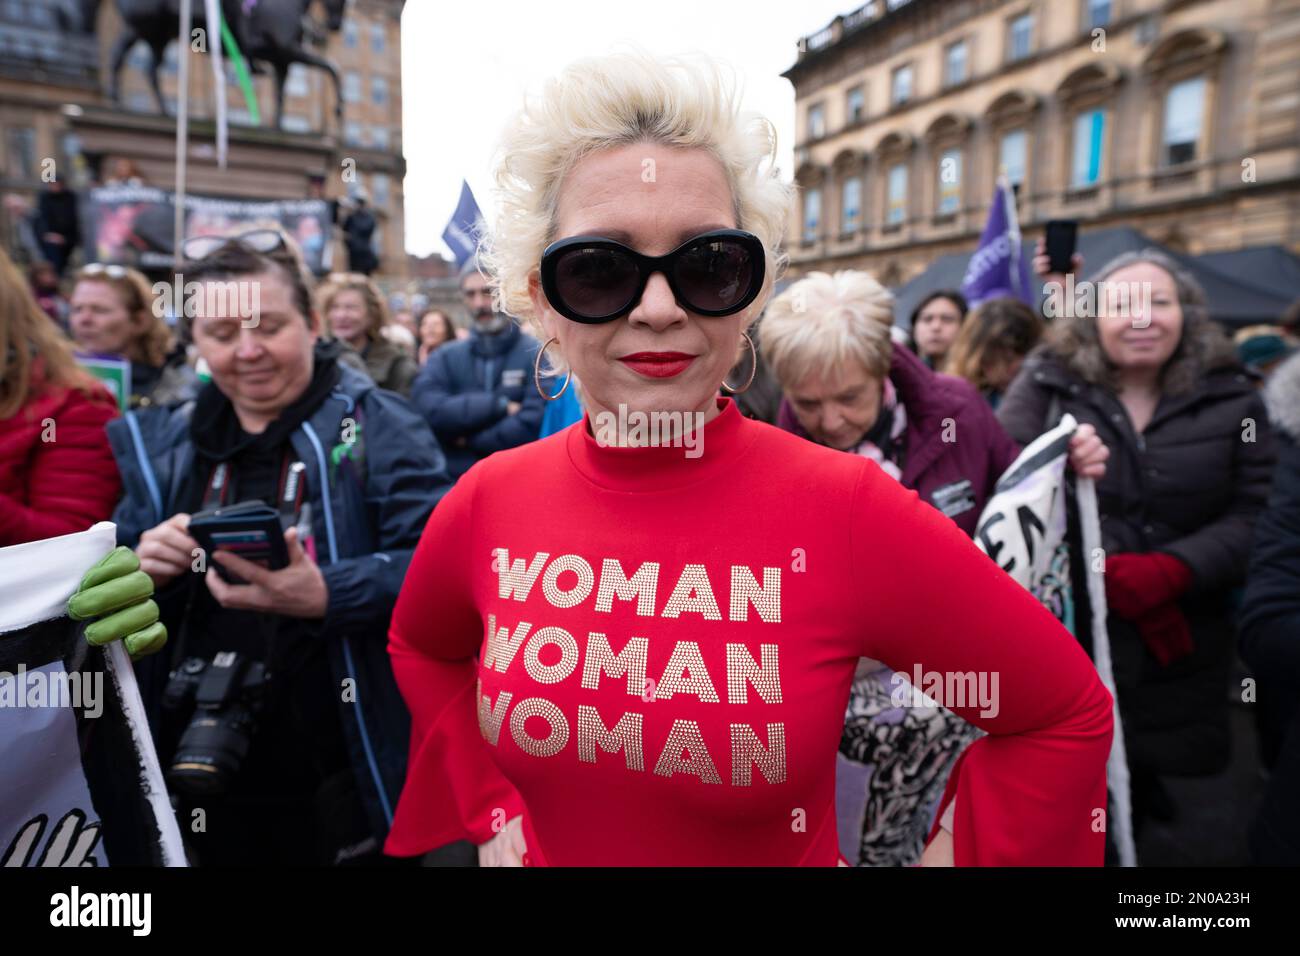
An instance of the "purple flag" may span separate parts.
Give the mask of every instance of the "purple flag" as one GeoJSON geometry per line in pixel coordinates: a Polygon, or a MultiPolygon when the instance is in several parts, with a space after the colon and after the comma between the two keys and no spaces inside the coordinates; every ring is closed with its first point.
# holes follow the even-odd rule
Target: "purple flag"
{"type": "Polygon", "coordinates": [[[458,204],[444,231],[442,238],[454,254],[458,268],[475,254],[479,237],[483,231],[483,218],[467,181],[463,181],[462,190],[458,204]]]}
{"type": "Polygon", "coordinates": [[[1032,294],[1029,270],[1021,252],[1021,237],[1015,209],[1014,193],[1004,178],[999,176],[988,219],[977,248],[970,260],[962,284],[962,291],[972,308],[989,299],[1001,297],[1016,298],[1032,306],[1036,305],[1032,294]]]}

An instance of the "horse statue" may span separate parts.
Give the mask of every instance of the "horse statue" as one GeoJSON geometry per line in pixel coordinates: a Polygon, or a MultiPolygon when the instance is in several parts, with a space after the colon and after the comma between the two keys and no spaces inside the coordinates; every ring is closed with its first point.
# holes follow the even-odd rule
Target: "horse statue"
{"type": "MultiPolygon", "coordinates": [[[[269,65],[276,78],[275,127],[281,128],[285,84],[290,66],[295,62],[325,70],[332,79],[336,97],[334,113],[336,123],[341,122],[343,101],[339,71],[328,59],[308,49],[304,39],[309,33],[307,12],[314,0],[220,0],[223,15],[253,73],[263,73],[262,63],[269,65]]],[[[179,0],[115,0],[115,7],[125,27],[112,46],[109,97],[120,103],[120,71],[132,46],[143,39],[152,54],[148,75],[160,113],[168,115],[157,76],[166,46],[177,39],[180,21],[179,0]]],[[[320,0],[326,15],[325,27],[330,33],[341,30],[347,0],[320,0]]],[[[101,0],[80,0],[84,29],[93,32],[101,0]]],[[[206,28],[203,0],[193,0],[193,28],[206,28]]],[[[220,37],[209,37],[207,43],[221,43],[220,37]]]]}

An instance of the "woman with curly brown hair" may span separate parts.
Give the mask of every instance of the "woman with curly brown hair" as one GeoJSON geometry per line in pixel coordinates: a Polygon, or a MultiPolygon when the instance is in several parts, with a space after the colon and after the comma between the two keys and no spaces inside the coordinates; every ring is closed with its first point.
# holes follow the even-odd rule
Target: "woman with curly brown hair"
{"type": "Polygon", "coordinates": [[[379,387],[407,395],[418,369],[413,358],[383,335],[383,328],[389,324],[389,314],[380,291],[371,279],[359,273],[337,273],[330,275],[317,292],[319,308],[332,334],[360,355],[370,376],[379,387]]]}
{"type": "MultiPolygon", "coordinates": [[[[1217,773],[1230,757],[1226,703],[1232,642],[1228,594],[1240,584],[1249,559],[1253,524],[1266,503],[1275,451],[1265,409],[1226,336],[1210,320],[1203,292],[1190,275],[1160,251],[1145,250],[1121,255],[1076,289],[1078,296],[1053,323],[1045,344],[1031,354],[1000,406],[997,416],[1014,439],[1027,444],[1066,413],[1094,426],[1113,454],[1097,487],[1114,671],[1133,779],[1135,815],[1172,813],[1157,776],[1217,773]]],[[[1079,616],[1077,634],[1090,634],[1086,613],[1079,616]]]]}
{"type": "Polygon", "coordinates": [[[974,310],[963,325],[946,358],[943,371],[966,380],[976,387],[995,410],[998,406],[1003,394],[1018,373],[1025,357],[1042,337],[1043,322],[1035,312],[1017,299],[1006,297],[988,300],[974,310]]]}

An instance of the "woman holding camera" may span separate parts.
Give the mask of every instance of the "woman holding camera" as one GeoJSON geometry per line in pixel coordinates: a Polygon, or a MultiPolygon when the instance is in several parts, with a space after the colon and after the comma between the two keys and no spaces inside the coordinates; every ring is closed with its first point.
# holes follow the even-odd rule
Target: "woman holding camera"
{"type": "Polygon", "coordinates": [[[230,239],[201,237],[185,243],[187,281],[257,283],[258,314],[239,315],[232,296],[227,309],[201,310],[187,331],[213,376],[196,400],[176,408],[133,411],[109,430],[127,494],[115,514],[120,543],[131,545],[157,587],[172,652],[141,662],[142,683],[170,780],[205,817],[202,831],[181,817],[201,863],[339,863],[377,858],[404,775],[408,724],[381,639],[420,529],[447,482],[441,453],[426,426],[405,402],[339,362],[339,345],[318,342],[320,322],[297,254],[277,231],[258,231],[230,239]],[[189,530],[194,513],[245,502],[261,502],[278,512],[287,560],[282,568],[259,565],[224,550],[206,554],[189,530]],[[240,668],[226,694],[197,716],[209,717],[210,731],[201,730],[185,678],[221,667],[240,668]],[[205,772],[219,792],[197,798],[193,779],[205,772]],[[165,695],[168,666],[177,670],[165,695]]]}
{"type": "Polygon", "coordinates": [[[1083,652],[1045,609],[990,562],[955,525],[865,459],[826,449],[742,416],[718,391],[771,291],[789,192],[774,176],[770,125],[738,110],[733,94],[710,64],[629,54],[577,62],[510,124],[499,177],[504,203],[488,261],[503,311],[535,320],[547,335],[545,351],[583,381],[586,418],[551,437],[490,456],[472,467],[439,505],[425,530],[395,611],[389,640],[394,668],[413,716],[412,767],[386,850],[407,857],[461,838],[477,843],[484,864],[836,865],[835,762],[849,685],[858,659],[866,655],[900,669],[999,674],[999,711],[951,698],[951,707],[990,733],[965,752],[944,797],[955,808],[950,829],[933,834],[925,862],[1101,864],[1103,836],[1092,828],[1093,810],[1104,805],[1112,703],[1083,652]]]}

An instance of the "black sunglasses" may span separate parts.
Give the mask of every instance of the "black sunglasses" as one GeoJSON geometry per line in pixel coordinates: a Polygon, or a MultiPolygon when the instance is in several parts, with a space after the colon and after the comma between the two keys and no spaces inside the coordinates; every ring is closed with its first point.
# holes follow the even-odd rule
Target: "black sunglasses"
{"type": "Polygon", "coordinates": [[[759,238],[742,230],[722,229],[695,236],[664,256],[646,256],[618,242],[597,236],[579,236],[558,240],[545,248],[539,269],[542,288],[553,309],[572,321],[588,324],[606,323],[626,314],[638,305],[652,272],[663,273],[679,305],[702,316],[719,317],[735,314],[750,304],[761,291],[765,274],[765,251],[759,238]]]}

